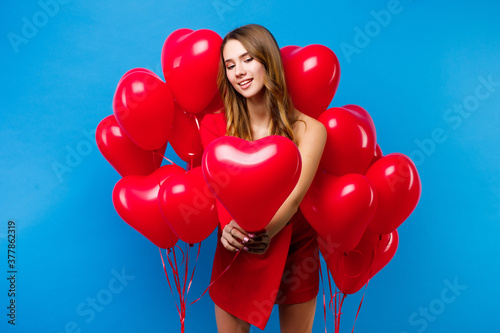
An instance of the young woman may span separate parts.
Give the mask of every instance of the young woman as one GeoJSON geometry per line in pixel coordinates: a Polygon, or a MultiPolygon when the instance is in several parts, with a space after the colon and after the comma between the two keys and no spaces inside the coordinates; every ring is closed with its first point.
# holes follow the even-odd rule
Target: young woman
{"type": "MultiPolygon", "coordinates": [[[[299,206],[315,175],[326,141],[326,129],[320,122],[294,109],[286,85],[279,47],[271,33],[260,25],[251,24],[235,29],[226,35],[222,44],[218,80],[218,86],[225,105],[225,113],[213,114],[211,128],[224,128],[224,134],[239,137],[250,141],[260,139],[269,135],[282,135],[293,141],[297,146],[302,158],[302,171],[297,185],[261,234],[249,234],[219,205],[219,216],[223,227],[219,229],[220,241],[217,246],[211,279],[215,281],[210,290],[210,294],[215,304],[215,311],[218,330],[222,333],[249,332],[251,324],[264,330],[274,305],[278,303],[281,331],[294,333],[311,332],[315,311],[319,280],[319,257],[316,235],[299,210],[299,206]],[[240,252],[234,261],[235,252],[240,252]]],[[[261,184],[264,192],[266,184],[261,184]]]]}

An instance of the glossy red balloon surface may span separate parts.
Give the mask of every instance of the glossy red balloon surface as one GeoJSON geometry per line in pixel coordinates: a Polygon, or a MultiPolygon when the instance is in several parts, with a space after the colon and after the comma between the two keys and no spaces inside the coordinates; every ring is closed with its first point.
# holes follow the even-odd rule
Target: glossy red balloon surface
{"type": "Polygon", "coordinates": [[[216,199],[204,179],[201,167],[197,167],[185,173],[173,175],[166,179],[163,183],[159,192],[159,203],[163,215],[177,237],[183,241],[190,244],[201,242],[210,235],[219,223],[216,205],[216,199]]]}
{"type": "MultiPolygon", "coordinates": [[[[383,235],[379,235],[373,233],[375,238],[379,238],[376,248],[374,260],[371,269],[370,274],[370,278],[375,275],[392,260],[397,250],[399,242],[399,236],[397,230],[395,230],[389,234],[383,235]]],[[[366,232],[370,231],[369,227],[366,232]]]]}
{"type": "Polygon", "coordinates": [[[118,181],[114,188],[112,197],[114,206],[117,212],[122,219],[157,246],[163,248],[170,248],[175,245],[178,239],[170,228],[168,224],[162,216],[158,202],[158,193],[161,185],[166,179],[172,175],[180,173],[184,173],[184,169],[175,165],[167,165],[160,168],[149,176],[127,176],[118,181]]]}
{"type": "Polygon", "coordinates": [[[320,236],[333,248],[342,251],[352,250],[358,243],[363,233],[375,212],[377,202],[373,188],[365,176],[357,174],[350,174],[339,177],[320,172],[315,177],[308,191],[300,204],[300,208],[307,220],[320,236]]]}
{"type": "Polygon", "coordinates": [[[376,140],[375,133],[367,120],[359,117],[348,110],[341,108],[331,108],[321,114],[318,120],[327,128],[327,139],[319,168],[325,170],[329,173],[338,176],[350,173],[354,173],[365,174],[372,162],[376,145],[376,140]]]}
{"type": "Polygon", "coordinates": [[[194,31],[186,28],[176,30],[170,34],[163,45],[162,54],[162,67],[165,79],[172,93],[177,104],[184,110],[188,112],[195,113],[203,111],[209,104],[217,93],[217,84],[216,84],[222,38],[216,33],[210,30],[204,29],[194,31]]]}
{"type": "Polygon", "coordinates": [[[370,114],[365,109],[360,106],[352,104],[348,104],[350,105],[345,105],[340,108],[342,108],[347,110],[361,120],[363,120],[368,123],[374,136],[376,142],[376,134],[375,125],[373,120],[370,114]]]}
{"type": "Polygon", "coordinates": [[[237,222],[245,230],[251,232],[259,231],[265,228],[280,207],[295,187],[301,173],[301,161],[300,152],[292,141],[282,136],[273,135],[251,142],[234,137],[226,136],[214,140],[206,147],[202,161],[203,174],[208,184],[216,196],[237,222]]]}
{"type": "Polygon", "coordinates": [[[413,211],[419,201],[421,190],[421,183],[418,173],[414,164],[405,154],[393,153],[383,157],[374,163],[369,169],[365,176],[373,183],[378,199],[378,206],[374,216],[368,227],[377,234],[387,234],[393,231],[403,223],[413,211]]]}
{"type": "Polygon", "coordinates": [[[169,142],[176,153],[181,159],[189,163],[193,162],[194,165],[200,165],[203,152],[203,148],[201,140],[199,126],[201,119],[197,119],[198,114],[187,113],[187,112],[181,110],[177,105],[175,109],[175,114],[172,127],[170,131],[170,135],[169,142]]]}
{"type": "Polygon", "coordinates": [[[133,69],[126,73],[119,82],[113,98],[113,106],[114,114],[120,126],[135,143],[144,150],[153,150],[160,149],[167,142],[174,115],[174,105],[173,98],[166,84],[154,73],[146,69],[133,69]]]}
{"type": "Polygon", "coordinates": [[[375,150],[373,159],[371,163],[372,164],[379,160],[379,159],[383,157],[383,153],[379,145],[380,144],[376,144],[376,148],[375,150]]]}
{"type": "Polygon", "coordinates": [[[326,110],[331,102],[339,84],[340,74],[340,66],[337,58],[333,51],[327,47],[322,45],[313,44],[304,47],[294,46],[286,46],[281,48],[281,52],[285,73],[287,87],[291,95],[294,106],[302,112],[314,118],[318,118],[321,113],[326,110]]]}
{"type": "Polygon", "coordinates": [[[338,289],[345,294],[353,294],[360,290],[369,280],[374,260],[378,237],[372,237],[373,234],[365,232],[357,245],[353,250],[346,252],[338,251],[328,247],[326,242],[318,237],[318,243],[322,254],[338,289]]]}
{"type": "MultiPolygon", "coordinates": [[[[136,145],[124,132],[118,124],[114,115],[110,115],[102,120],[97,127],[96,132],[96,140],[99,150],[106,159],[118,172],[123,177],[130,175],[141,175],[145,176],[150,174],[160,167],[162,160],[160,155],[155,156],[154,152],[145,150],[136,145]]],[[[161,154],[165,154],[166,144],[158,150],[161,154]]]]}

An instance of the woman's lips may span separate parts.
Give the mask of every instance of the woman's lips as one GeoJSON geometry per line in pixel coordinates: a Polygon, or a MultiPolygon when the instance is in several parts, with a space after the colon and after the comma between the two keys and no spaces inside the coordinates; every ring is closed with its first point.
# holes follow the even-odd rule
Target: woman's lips
{"type": "Polygon", "coordinates": [[[239,86],[243,89],[245,89],[249,87],[253,79],[249,79],[245,80],[239,83],[239,86]]]}

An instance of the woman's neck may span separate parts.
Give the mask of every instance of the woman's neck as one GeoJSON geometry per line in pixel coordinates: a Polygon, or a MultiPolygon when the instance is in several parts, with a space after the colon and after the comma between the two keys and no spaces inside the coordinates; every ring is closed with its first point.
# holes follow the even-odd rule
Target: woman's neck
{"type": "Polygon", "coordinates": [[[256,96],[247,100],[247,107],[249,115],[250,120],[250,124],[253,129],[268,129],[271,118],[270,110],[267,110],[264,96],[263,95],[256,96]]]}

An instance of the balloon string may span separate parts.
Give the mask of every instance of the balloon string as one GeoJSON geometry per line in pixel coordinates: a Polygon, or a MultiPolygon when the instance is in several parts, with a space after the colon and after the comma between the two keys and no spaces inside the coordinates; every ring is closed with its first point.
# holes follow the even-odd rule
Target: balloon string
{"type": "Polygon", "coordinates": [[[356,316],[354,321],[353,326],[351,333],[355,332],[354,331],[355,324],[357,320],[362,304],[366,293],[366,290],[368,286],[369,280],[368,280],[365,286],[365,289],[357,311],[356,316]]]}
{"type": "MultiPolygon", "coordinates": [[[[335,327],[335,333],[338,333],[339,331],[340,325],[340,321],[342,312],[341,312],[343,304],[344,301],[347,295],[343,293],[342,294],[343,296],[341,301],[340,302],[340,304],[338,308],[337,321],[335,327]]],[[[339,300],[340,300],[340,291],[338,294],[339,300]]]]}
{"type": "Polygon", "coordinates": [[[177,261],[175,251],[175,246],[172,252],[173,254],[173,263],[169,256],[167,256],[167,258],[172,269],[175,282],[177,291],[178,291],[180,302],[180,312],[181,332],[184,332],[185,307],[185,306],[182,293],[181,292],[180,280],[179,275],[177,261]]]}
{"type": "MultiPolygon", "coordinates": [[[[372,273],[373,268],[373,264],[375,260],[375,257],[376,255],[382,239],[382,235],[379,235],[379,240],[378,238],[377,244],[374,251],[374,254],[370,263],[369,274],[368,276],[370,277],[372,273]]],[[[354,331],[355,324],[357,320],[366,292],[369,282],[371,278],[369,278],[365,285],[365,289],[361,300],[359,305],[358,308],[351,333],[355,332],[354,331]]]]}
{"type": "Polygon", "coordinates": [[[325,333],[327,333],[326,308],[326,300],[324,286],[323,275],[321,265],[321,263],[320,262],[319,269],[321,280],[323,296],[323,304],[325,328],[325,333]]]}
{"type": "Polygon", "coordinates": [[[189,275],[188,273],[189,269],[189,249],[186,249],[186,258],[185,269],[183,278],[183,288],[182,290],[183,300],[185,304],[185,297],[187,296],[186,291],[187,280],[189,275]]]}
{"type": "MultiPolygon", "coordinates": [[[[333,307],[334,295],[332,291],[332,286],[330,276],[330,272],[331,271],[327,270],[327,275],[329,286],[330,293],[330,297],[329,308],[331,312],[332,310],[332,314],[334,314],[333,311],[333,307]]],[[[335,310],[336,312],[336,307],[335,310]]]]}
{"type": "MultiPolygon", "coordinates": [[[[159,248],[161,258],[165,274],[167,279],[168,285],[169,285],[172,296],[174,296],[173,290],[171,285],[170,281],[166,268],[165,264],[161,250],[161,248],[159,248]]],[[[181,316],[179,307],[175,301],[174,302],[174,303],[176,307],[179,314],[179,316],[181,316]]],[[[167,256],[168,258],[168,253],[167,256]]]]}
{"type": "MultiPolygon", "coordinates": [[[[195,263],[193,267],[193,269],[188,286],[187,290],[186,295],[189,294],[189,291],[191,287],[194,276],[195,271],[201,250],[201,242],[199,242],[198,245],[198,249],[196,258],[195,263]]],[[[191,243],[190,246],[191,248],[191,243]]]]}
{"type": "Polygon", "coordinates": [[[214,279],[205,290],[200,297],[191,303],[190,302],[189,306],[199,301],[204,295],[219,278],[228,270],[235,260],[239,254],[241,252],[236,252],[232,260],[229,264],[221,273],[221,274],[214,279]]]}
{"type": "MultiPolygon", "coordinates": [[[[167,160],[168,161],[173,165],[176,165],[176,163],[175,163],[171,160],[165,156],[161,153],[160,154],[159,150],[155,150],[153,154],[153,159],[154,157],[155,152],[157,154],[158,154],[163,157],[163,159],[167,160]]],[[[156,167],[156,162],[155,164],[155,169],[156,167]]]]}
{"type": "MultiPolygon", "coordinates": [[[[154,151],[153,152],[153,161],[155,169],[156,172],[158,169],[156,163],[155,153],[157,153],[162,156],[169,161],[174,165],[176,164],[167,158],[157,150],[156,150],[154,151]]],[[[161,188],[162,182],[161,182],[158,174],[156,174],[156,176],[158,184],[158,195],[161,188]]],[[[171,229],[172,228],[168,228],[170,239],[176,239],[176,235],[174,235],[171,229]]],[[[169,225],[167,219],[165,218],[163,212],[161,215],[166,223],[169,225]]]]}

